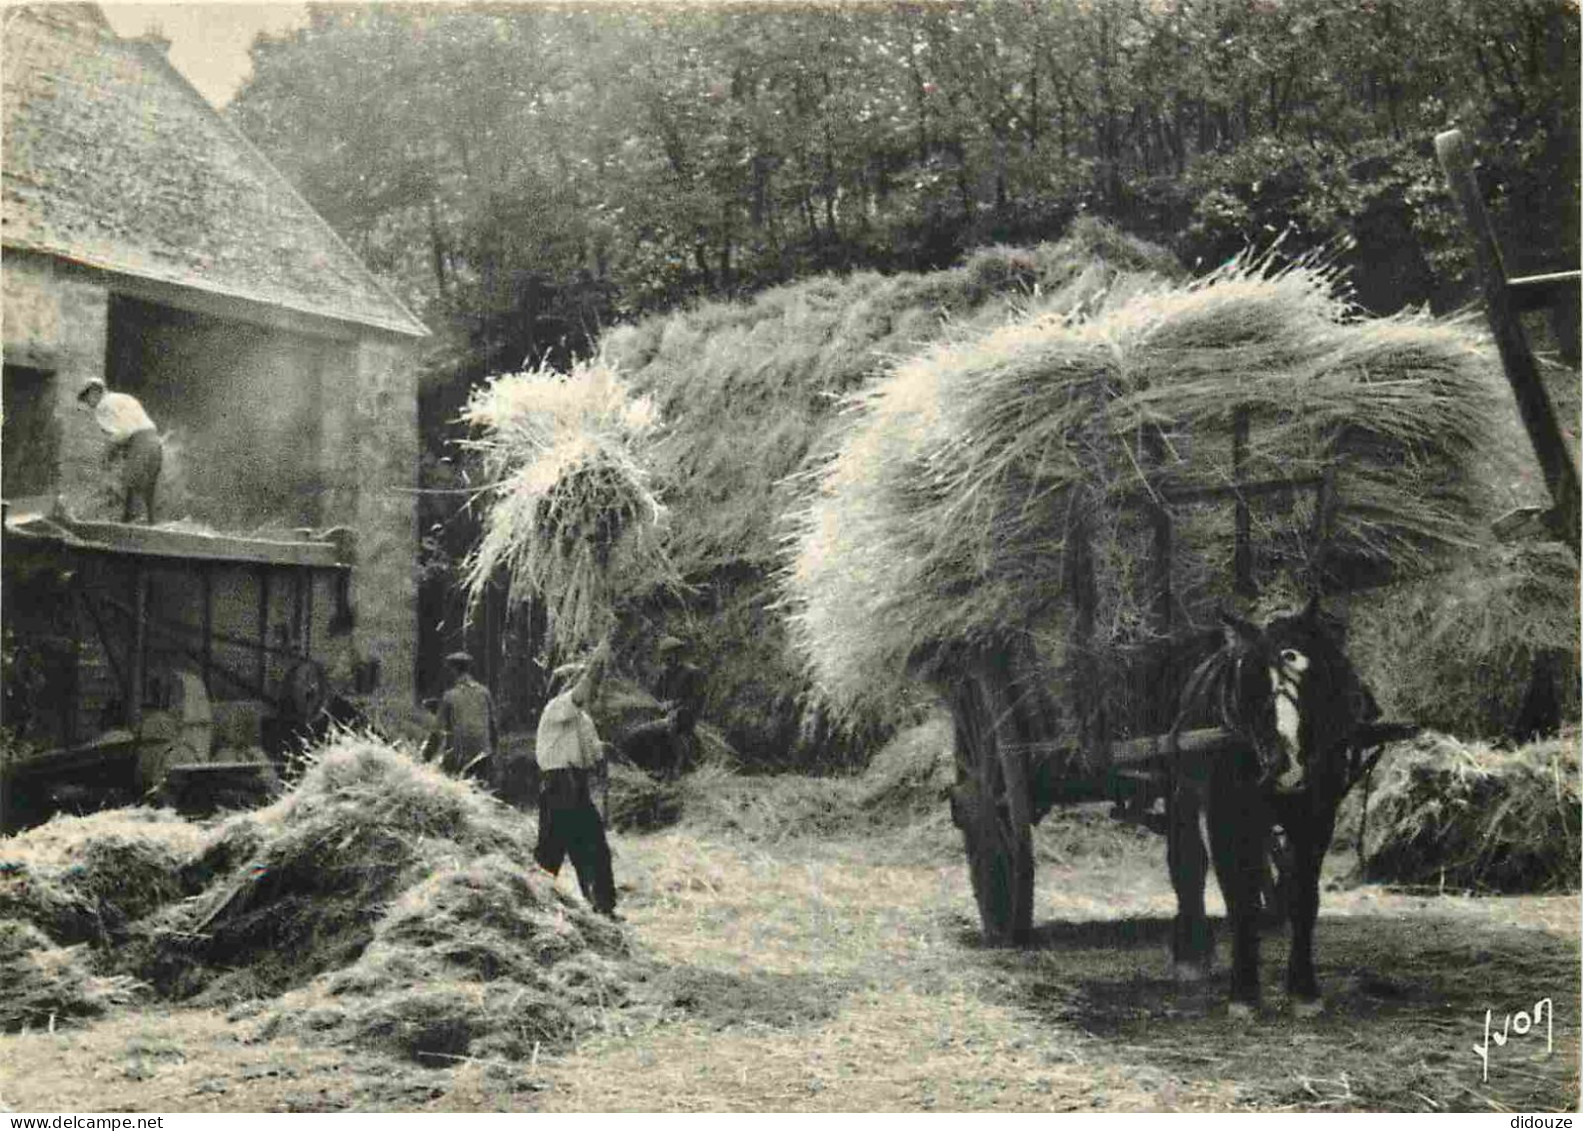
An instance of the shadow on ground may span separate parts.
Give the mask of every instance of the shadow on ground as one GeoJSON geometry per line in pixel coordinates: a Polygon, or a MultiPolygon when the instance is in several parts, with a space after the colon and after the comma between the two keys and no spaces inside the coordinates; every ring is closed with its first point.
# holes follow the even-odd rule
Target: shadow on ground
{"type": "Polygon", "coordinates": [[[1553,933],[1465,917],[1419,913],[1365,914],[1321,919],[1315,956],[1327,1011],[1317,1018],[1295,1018],[1283,990],[1288,944],[1284,930],[1266,929],[1261,937],[1263,1009],[1251,1023],[1227,1017],[1229,942],[1223,920],[1211,922],[1218,941],[1216,965],[1207,981],[1179,982],[1171,974],[1167,956],[1172,923],[1167,917],[1045,922],[1023,950],[980,950],[1007,978],[999,989],[1042,1020],[1083,1030],[1125,1059],[1168,1070],[1188,1081],[1230,1081],[1250,1107],[1349,1110],[1576,1110],[1579,1098],[1579,945],[1553,933]],[[1498,1034],[1507,1013],[1534,1012],[1536,1001],[1551,1000],[1554,1024],[1491,1046],[1488,1079],[1474,1045],[1483,1042],[1486,1009],[1498,1034]]]}

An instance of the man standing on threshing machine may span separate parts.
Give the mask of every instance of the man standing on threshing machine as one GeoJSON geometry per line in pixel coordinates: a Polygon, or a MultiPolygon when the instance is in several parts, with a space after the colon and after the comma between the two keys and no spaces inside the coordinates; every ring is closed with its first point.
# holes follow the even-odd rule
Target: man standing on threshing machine
{"type": "Polygon", "coordinates": [[[444,695],[439,703],[437,729],[431,744],[439,747],[441,769],[459,777],[470,777],[494,785],[499,765],[497,732],[494,705],[489,691],[471,675],[472,658],[467,652],[458,651],[445,658],[454,675],[453,685],[444,695]]]}
{"type": "Polygon", "coordinates": [[[132,522],[135,500],[142,498],[148,524],[154,524],[155,493],[163,459],[163,449],[155,425],[138,400],[127,394],[108,391],[103,380],[96,377],[88,380],[78,394],[78,400],[93,411],[96,423],[108,438],[107,460],[112,466],[118,459],[122,462],[121,487],[123,506],[122,522],[132,522]]]}
{"type": "Polygon", "coordinates": [[[605,765],[601,742],[588,711],[598,697],[609,653],[608,642],[601,644],[568,689],[559,692],[545,707],[538,723],[535,749],[540,773],[539,828],[535,857],[540,866],[554,877],[569,853],[583,894],[596,911],[615,919],[615,890],[611,858],[603,819],[593,797],[605,765]]]}

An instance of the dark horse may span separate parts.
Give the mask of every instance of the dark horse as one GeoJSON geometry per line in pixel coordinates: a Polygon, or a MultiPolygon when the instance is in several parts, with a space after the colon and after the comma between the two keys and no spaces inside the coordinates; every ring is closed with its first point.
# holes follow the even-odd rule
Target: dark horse
{"type": "Polygon", "coordinates": [[[1268,849],[1276,825],[1284,831],[1289,848],[1286,900],[1292,931],[1287,987],[1297,1013],[1312,1013],[1321,1008],[1313,963],[1313,933],[1318,912],[1320,867],[1334,832],[1337,808],[1358,773],[1360,726],[1378,718],[1378,707],[1343,652],[1341,628],[1313,600],[1301,613],[1275,618],[1262,628],[1239,618],[1225,615],[1224,642],[1196,669],[1183,694],[1182,716],[1206,708],[1211,720],[1246,741],[1231,750],[1175,758],[1168,821],[1168,860],[1179,907],[1172,939],[1173,958],[1183,972],[1206,969],[1212,949],[1204,909],[1207,858],[1199,826],[1200,811],[1206,811],[1210,849],[1232,932],[1231,1013],[1246,1017],[1258,1006],[1260,905],[1268,849]]]}

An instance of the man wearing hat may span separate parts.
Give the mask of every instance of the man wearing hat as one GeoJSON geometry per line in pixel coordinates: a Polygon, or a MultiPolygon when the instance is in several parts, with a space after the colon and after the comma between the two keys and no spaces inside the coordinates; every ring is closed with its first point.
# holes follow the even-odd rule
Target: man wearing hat
{"type": "Polygon", "coordinates": [[[555,876],[569,854],[582,892],[596,912],[615,918],[615,890],[610,852],[602,817],[592,797],[592,784],[605,765],[601,744],[588,710],[597,699],[608,659],[608,645],[603,642],[582,670],[566,673],[572,684],[551,699],[542,712],[536,732],[535,754],[540,773],[539,826],[535,857],[540,866],[555,876]]]}
{"type": "Polygon", "coordinates": [[[696,725],[699,706],[702,696],[700,670],[686,658],[687,644],[676,636],[666,635],[656,645],[660,674],[656,690],[666,714],[660,718],[633,727],[622,738],[621,747],[624,754],[638,766],[663,778],[675,778],[690,769],[696,760],[697,742],[696,725]]]}
{"type": "Polygon", "coordinates": [[[93,412],[96,423],[108,438],[107,461],[112,464],[119,458],[122,462],[123,522],[132,522],[135,499],[142,498],[148,524],[154,523],[155,494],[163,458],[163,450],[155,425],[138,400],[128,394],[108,391],[103,380],[96,377],[85,382],[78,395],[78,400],[93,412]]]}
{"type": "Polygon", "coordinates": [[[441,769],[458,776],[469,776],[492,785],[498,766],[498,744],[494,705],[489,691],[471,675],[472,657],[464,650],[447,655],[446,660],[454,676],[453,686],[442,696],[438,709],[438,737],[441,769]]]}

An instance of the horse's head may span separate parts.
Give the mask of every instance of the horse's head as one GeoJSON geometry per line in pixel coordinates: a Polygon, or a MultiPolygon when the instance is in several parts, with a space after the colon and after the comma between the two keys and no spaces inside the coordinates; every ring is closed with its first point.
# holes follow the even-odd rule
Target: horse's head
{"type": "Polygon", "coordinates": [[[1299,614],[1276,617],[1262,627],[1225,613],[1225,640],[1222,653],[1227,659],[1221,691],[1223,721],[1249,739],[1257,758],[1260,784],[1281,793],[1297,793],[1328,783],[1331,788],[1344,789],[1346,757],[1358,724],[1378,717],[1379,710],[1343,650],[1343,635],[1339,624],[1321,610],[1316,598],[1299,614]]]}

